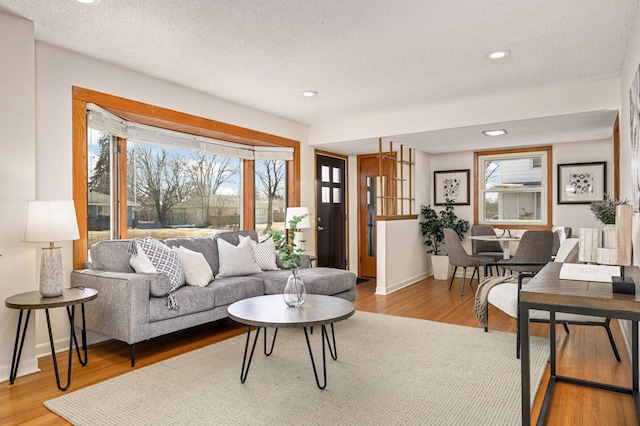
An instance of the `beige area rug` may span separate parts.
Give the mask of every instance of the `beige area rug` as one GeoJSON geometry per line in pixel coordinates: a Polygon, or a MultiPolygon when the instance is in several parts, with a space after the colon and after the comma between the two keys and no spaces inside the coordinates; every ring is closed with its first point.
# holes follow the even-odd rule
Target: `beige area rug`
{"type": "MultiPolygon", "coordinates": [[[[520,363],[515,357],[515,334],[492,331],[485,333],[482,329],[357,311],[353,317],[335,324],[339,360],[333,361],[327,353],[328,384],[325,390],[318,390],[313,374],[303,331],[299,329],[280,329],[273,354],[268,357],[263,356],[261,335],[246,383],[241,385],[239,378],[246,336],[239,336],[123,375],[45,402],[46,407],[76,425],[427,425],[514,425],[520,423],[520,363]]],[[[532,395],[536,394],[548,357],[547,339],[531,338],[532,395]]],[[[312,336],[317,363],[321,362],[320,333],[318,327],[312,336]]]]}

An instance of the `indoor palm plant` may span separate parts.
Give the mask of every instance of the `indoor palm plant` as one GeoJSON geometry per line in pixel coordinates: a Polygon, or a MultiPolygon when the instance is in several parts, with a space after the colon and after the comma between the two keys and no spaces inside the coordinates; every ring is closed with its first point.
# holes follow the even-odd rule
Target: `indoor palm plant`
{"type": "MultiPolygon", "coordinates": [[[[286,284],[283,295],[286,305],[293,307],[299,307],[303,305],[306,299],[306,290],[303,282],[299,275],[298,271],[301,266],[302,257],[304,253],[304,249],[297,247],[294,243],[294,237],[293,232],[284,233],[280,231],[268,231],[269,236],[273,239],[279,254],[282,264],[286,268],[291,269],[291,273],[286,284]]],[[[309,215],[294,216],[289,222],[289,229],[293,230],[297,228],[300,221],[309,215]]]]}
{"type": "Polygon", "coordinates": [[[421,216],[422,220],[419,223],[421,233],[425,240],[424,244],[427,248],[426,253],[431,255],[431,259],[434,271],[434,277],[437,279],[448,279],[448,258],[442,247],[444,239],[444,228],[452,228],[457,234],[462,241],[463,234],[469,230],[470,225],[468,221],[457,217],[450,199],[446,199],[446,205],[444,209],[438,212],[430,206],[421,206],[421,216]]]}

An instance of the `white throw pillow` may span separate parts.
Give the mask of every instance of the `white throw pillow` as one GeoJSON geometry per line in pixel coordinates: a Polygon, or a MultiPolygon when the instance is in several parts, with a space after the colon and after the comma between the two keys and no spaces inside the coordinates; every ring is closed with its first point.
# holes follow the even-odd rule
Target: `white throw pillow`
{"type": "Polygon", "coordinates": [[[217,238],[217,243],[219,255],[219,271],[215,278],[224,277],[241,276],[261,273],[262,271],[256,262],[250,239],[246,239],[242,241],[236,246],[233,245],[221,238],[217,238]]]}
{"type": "Polygon", "coordinates": [[[185,273],[186,283],[188,285],[203,287],[208,285],[213,279],[213,274],[211,268],[202,253],[190,250],[182,246],[178,248],[174,247],[173,248],[177,253],[185,273]]]}
{"type": "Polygon", "coordinates": [[[279,270],[276,260],[276,248],[275,243],[271,237],[259,243],[249,237],[239,236],[241,242],[247,238],[251,242],[256,262],[258,264],[262,271],[279,270]]]}

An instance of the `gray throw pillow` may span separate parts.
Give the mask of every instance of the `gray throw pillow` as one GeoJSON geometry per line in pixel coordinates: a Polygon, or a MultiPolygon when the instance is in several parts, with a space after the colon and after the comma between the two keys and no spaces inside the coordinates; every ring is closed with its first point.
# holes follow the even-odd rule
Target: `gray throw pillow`
{"type": "Polygon", "coordinates": [[[253,249],[250,238],[243,240],[236,247],[221,238],[217,238],[217,242],[219,255],[219,271],[215,278],[224,277],[242,276],[254,274],[262,272],[255,259],[253,249]]]}

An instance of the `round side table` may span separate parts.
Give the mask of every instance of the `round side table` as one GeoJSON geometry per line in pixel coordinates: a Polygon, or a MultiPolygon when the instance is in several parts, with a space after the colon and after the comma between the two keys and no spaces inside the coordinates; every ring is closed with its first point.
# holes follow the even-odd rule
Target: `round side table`
{"type": "Polygon", "coordinates": [[[10,384],[14,383],[17,373],[30,316],[32,310],[45,309],[51,350],[57,385],[60,390],[64,391],[68,389],[71,381],[71,369],[73,357],[73,347],[75,346],[79,362],[83,367],[88,362],[87,355],[86,336],[84,303],[96,299],[98,295],[98,291],[94,289],[77,287],[64,290],[62,295],[57,297],[42,297],[38,291],[27,292],[15,295],[5,299],[5,307],[20,310],[12,360],[10,376],[10,384]],[[61,386],[58,369],[50,318],[49,308],[66,307],[70,325],[69,350],[69,355],[67,377],[67,382],[66,386],[61,386]],[[74,328],[75,305],[81,305],[82,319],[82,327],[81,334],[84,359],[82,358],[74,328]],[[27,311],[26,318],[22,327],[23,311],[27,311]]]}

